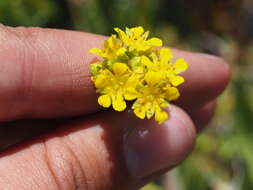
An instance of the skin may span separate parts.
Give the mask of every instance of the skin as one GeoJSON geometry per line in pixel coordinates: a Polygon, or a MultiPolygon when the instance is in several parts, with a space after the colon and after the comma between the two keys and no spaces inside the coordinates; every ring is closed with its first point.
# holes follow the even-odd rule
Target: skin
{"type": "Polygon", "coordinates": [[[189,63],[191,67],[183,74],[186,81],[180,88],[182,96],[170,109],[170,120],[161,127],[152,121],[142,120],[137,119],[127,112],[119,113],[102,110],[97,104],[97,95],[90,79],[89,64],[98,58],[87,52],[90,48],[100,47],[105,37],[92,34],[70,31],[35,28],[15,28],[0,26],[0,67],[1,71],[0,80],[0,117],[1,143],[6,145],[18,141],[18,144],[6,149],[0,153],[0,189],[82,189],[87,190],[136,189],[165,172],[174,167],[186,158],[193,148],[197,131],[201,130],[212,118],[217,97],[225,88],[229,81],[230,73],[228,65],[221,58],[172,49],[175,57],[184,57],[189,63]],[[133,165],[131,154],[133,150],[138,152],[141,165],[137,167],[133,165]],[[142,139],[139,134],[146,131],[150,134],[142,139]],[[24,142],[19,142],[24,136],[28,139],[24,142]],[[16,138],[10,138],[13,133],[16,138]]]}

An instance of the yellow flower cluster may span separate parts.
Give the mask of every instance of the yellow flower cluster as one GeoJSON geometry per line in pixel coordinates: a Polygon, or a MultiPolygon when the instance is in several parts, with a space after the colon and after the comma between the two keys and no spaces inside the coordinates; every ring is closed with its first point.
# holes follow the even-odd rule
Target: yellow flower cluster
{"type": "Polygon", "coordinates": [[[185,60],[181,58],[173,62],[173,56],[171,50],[167,48],[157,48],[162,46],[162,41],[157,38],[148,38],[150,32],[144,32],[143,27],[136,27],[132,28],[126,28],[126,31],[116,28],[117,35],[113,35],[106,40],[102,48],[94,48],[89,51],[103,58],[103,61],[96,62],[91,65],[92,80],[99,94],[98,103],[105,108],[112,106],[114,110],[119,111],[125,110],[127,106],[126,101],[133,101],[132,108],[136,116],[142,119],[146,118],[150,119],[153,115],[158,123],[162,123],[168,119],[168,113],[161,108],[169,107],[169,102],[178,98],[180,94],[177,87],[184,82],[184,78],[177,75],[183,72],[189,67],[185,60]]]}

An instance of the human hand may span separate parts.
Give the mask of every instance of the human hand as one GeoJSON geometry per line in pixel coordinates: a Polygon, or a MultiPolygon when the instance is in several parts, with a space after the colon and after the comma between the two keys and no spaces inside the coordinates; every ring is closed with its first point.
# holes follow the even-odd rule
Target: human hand
{"type": "Polygon", "coordinates": [[[119,113],[101,110],[97,104],[97,95],[90,79],[89,64],[97,59],[87,51],[93,47],[100,47],[104,37],[87,33],[35,28],[13,28],[0,26],[0,67],[1,71],[0,80],[0,121],[10,121],[27,118],[41,120],[31,120],[2,123],[0,129],[13,132],[22,129],[32,137],[33,133],[44,128],[58,128],[12,147],[0,153],[0,188],[9,190],[16,189],[83,189],[87,190],[136,189],[184,160],[191,151],[195,141],[196,131],[201,129],[212,117],[216,98],[225,88],[229,79],[229,69],[222,59],[202,54],[196,54],[173,49],[175,57],[184,57],[189,63],[190,67],[184,74],[186,81],[180,88],[182,96],[170,109],[170,119],[161,125],[151,121],[139,120],[127,112],[119,113]],[[56,120],[49,120],[49,118],[59,118],[56,120]]]}

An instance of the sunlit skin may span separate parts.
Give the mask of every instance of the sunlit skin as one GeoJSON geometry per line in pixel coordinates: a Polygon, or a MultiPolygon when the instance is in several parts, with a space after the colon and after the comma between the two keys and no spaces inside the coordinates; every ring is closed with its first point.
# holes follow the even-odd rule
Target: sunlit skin
{"type": "Polygon", "coordinates": [[[106,37],[85,33],[70,31],[35,28],[13,28],[0,25],[0,67],[2,72],[0,76],[0,120],[10,122],[0,124],[2,145],[13,143],[13,138],[7,138],[15,134],[20,139],[22,133],[29,139],[25,142],[19,143],[0,153],[0,189],[31,189],[42,190],[46,189],[55,190],[61,189],[108,190],[116,189],[129,190],[136,189],[182,162],[192,150],[196,136],[196,131],[201,129],[212,117],[216,98],[225,88],[229,80],[229,67],[222,59],[173,49],[173,54],[176,59],[182,57],[189,62],[189,68],[183,75],[186,82],[180,86],[181,99],[170,106],[170,119],[160,127],[155,123],[133,117],[125,112],[118,112],[102,111],[97,102],[97,93],[91,80],[89,66],[97,57],[87,52],[94,47],[100,48],[106,37]],[[141,169],[131,166],[129,154],[133,149],[143,156],[139,157],[141,169]],[[45,132],[44,128],[54,128],[58,129],[45,132]],[[143,130],[147,136],[139,136],[143,130]],[[28,118],[32,120],[15,120],[28,118]]]}

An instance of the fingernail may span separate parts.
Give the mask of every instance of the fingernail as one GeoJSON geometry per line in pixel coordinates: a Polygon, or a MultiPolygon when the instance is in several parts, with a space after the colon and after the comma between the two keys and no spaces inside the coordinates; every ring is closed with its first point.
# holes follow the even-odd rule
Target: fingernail
{"type": "Polygon", "coordinates": [[[135,178],[143,178],[153,174],[163,169],[169,168],[175,165],[184,159],[192,149],[194,142],[195,132],[194,127],[191,120],[181,111],[177,108],[173,108],[170,113],[170,119],[165,123],[161,125],[158,125],[154,122],[151,124],[137,128],[125,137],[124,142],[124,154],[126,162],[130,175],[135,178]]]}

